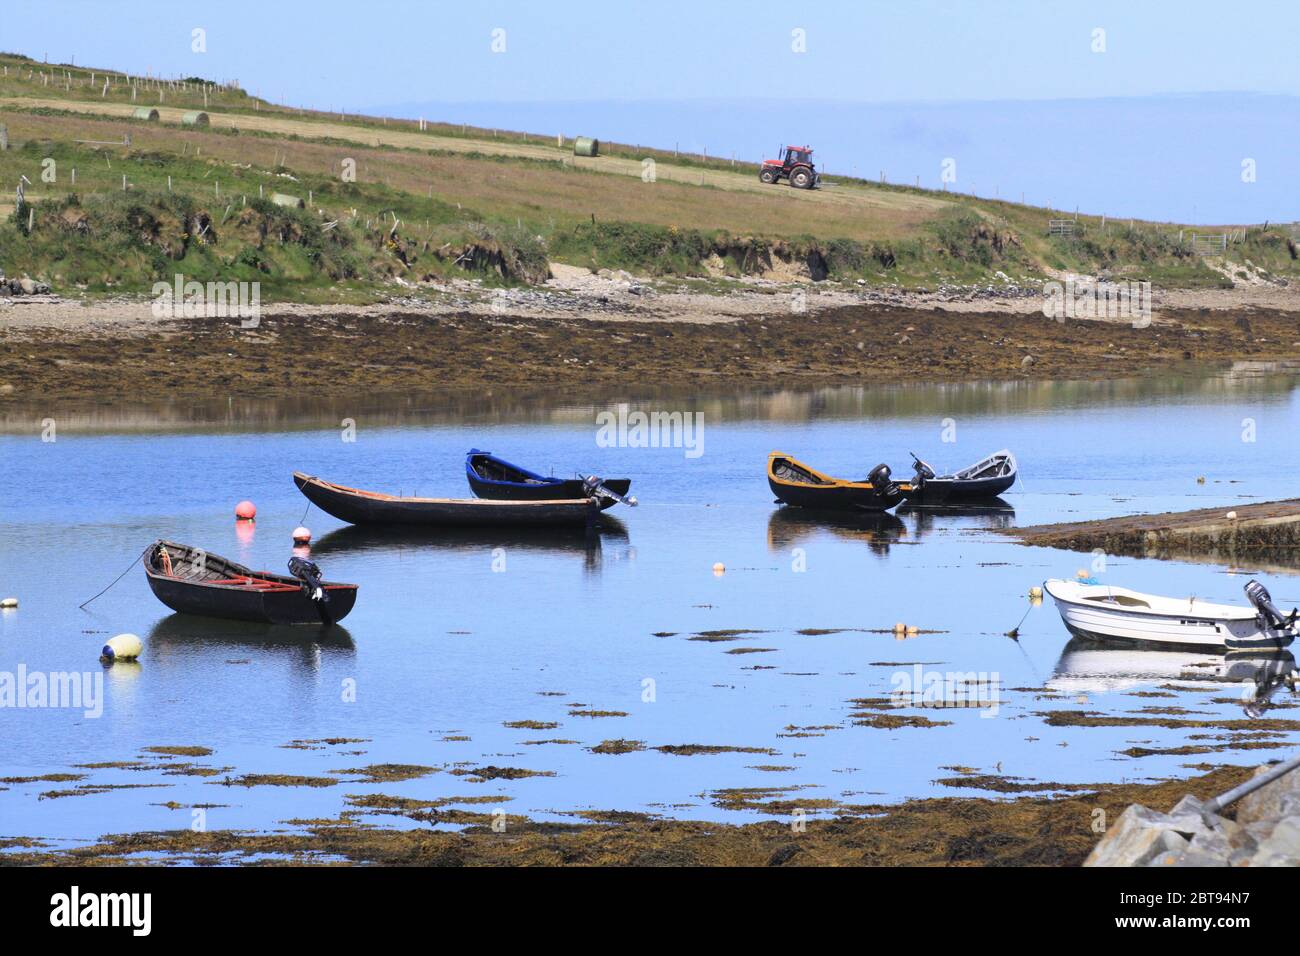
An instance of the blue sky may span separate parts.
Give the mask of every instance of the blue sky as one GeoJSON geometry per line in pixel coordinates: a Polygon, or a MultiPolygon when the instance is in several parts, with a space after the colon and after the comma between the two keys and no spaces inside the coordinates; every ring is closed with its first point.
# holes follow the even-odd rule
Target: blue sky
{"type": "Polygon", "coordinates": [[[814,142],[824,169],[937,187],[941,161],[957,159],[956,189],[1117,216],[1228,224],[1300,219],[1300,55],[1300,3],[1277,0],[1234,6],[1206,0],[1093,0],[1074,4],[1049,0],[774,2],[519,0],[456,2],[409,0],[185,3],[6,0],[2,48],[36,57],[154,74],[235,80],[255,94],[297,106],[377,112],[547,133],[562,132],[754,160],[772,154],[780,141],[814,142]],[[206,52],[193,52],[192,30],[205,30],[206,52]],[[1240,176],[1246,159],[1258,170],[1251,183],[1240,176]]]}
{"type": "Polygon", "coordinates": [[[239,80],[250,90],[300,105],[358,107],[404,101],[678,99],[756,96],[890,102],[912,100],[1041,99],[1234,90],[1300,95],[1300,4],[1278,0],[1236,6],[1205,0],[1064,3],[1036,0],[818,2],[801,5],[765,0],[702,3],[677,0],[580,2],[400,0],[188,4],[155,0],[110,3],[97,0],[6,0],[3,44],[36,57],[121,68],[239,80]],[[191,52],[191,29],[207,30],[207,53],[191,52]],[[792,30],[805,30],[806,53],[792,51],[792,30]],[[505,52],[492,51],[492,30],[504,29],[505,52]],[[1097,28],[1105,31],[1105,52],[1092,52],[1097,28]]]}

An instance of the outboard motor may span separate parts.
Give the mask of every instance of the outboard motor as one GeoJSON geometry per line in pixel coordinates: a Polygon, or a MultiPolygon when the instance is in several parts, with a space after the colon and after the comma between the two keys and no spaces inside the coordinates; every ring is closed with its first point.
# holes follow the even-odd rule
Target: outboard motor
{"type": "Polygon", "coordinates": [[[887,464],[881,463],[874,468],[867,476],[867,480],[873,487],[874,493],[878,496],[892,496],[898,492],[898,485],[891,480],[891,470],[887,464]]]}
{"type": "Polygon", "coordinates": [[[1298,613],[1297,609],[1293,609],[1289,616],[1284,617],[1277,607],[1273,604],[1269,592],[1255,580],[1251,580],[1243,587],[1246,595],[1251,603],[1256,609],[1267,628],[1281,630],[1289,628],[1295,623],[1298,613]]]}
{"type": "Polygon", "coordinates": [[[935,478],[936,474],[928,464],[915,455],[915,453],[910,453],[914,461],[914,470],[918,484],[923,483],[928,480],[935,478]]]}

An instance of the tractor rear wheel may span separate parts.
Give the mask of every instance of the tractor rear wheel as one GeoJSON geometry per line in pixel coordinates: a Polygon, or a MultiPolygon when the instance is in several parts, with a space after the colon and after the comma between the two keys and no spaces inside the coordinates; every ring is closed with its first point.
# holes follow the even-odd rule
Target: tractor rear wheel
{"type": "Polygon", "coordinates": [[[800,168],[795,169],[791,172],[789,181],[791,186],[802,189],[810,188],[812,183],[812,176],[810,171],[806,168],[800,168]]]}
{"type": "Polygon", "coordinates": [[[766,184],[773,184],[776,180],[776,175],[771,169],[762,169],[759,176],[760,181],[766,184]]]}

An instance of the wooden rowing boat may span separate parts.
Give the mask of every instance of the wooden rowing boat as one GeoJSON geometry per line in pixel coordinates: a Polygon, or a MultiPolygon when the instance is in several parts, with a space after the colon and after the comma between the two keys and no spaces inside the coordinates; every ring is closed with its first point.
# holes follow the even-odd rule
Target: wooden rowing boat
{"type": "MultiPolygon", "coordinates": [[[[485,451],[473,449],[466,456],[466,475],[471,489],[478,498],[524,501],[583,499],[592,496],[590,484],[581,478],[566,479],[543,476],[506,461],[485,451]]],[[[626,496],[630,490],[631,479],[602,479],[599,484],[620,496],[626,496]]],[[[611,506],[619,499],[597,494],[602,510],[611,506]]]]}
{"type": "Polygon", "coordinates": [[[405,497],[347,487],[296,471],[292,476],[297,487],[311,502],[330,515],[353,524],[417,525],[453,527],[571,525],[594,521],[599,514],[599,506],[594,499],[519,501],[492,499],[462,499],[405,497]]]}
{"type": "Polygon", "coordinates": [[[1018,464],[1013,454],[1006,448],[988,456],[972,465],[949,474],[937,475],[929,465],[913,454],[917,493],[909,499],[912,504],[936,504],[992,500],[1012,488],[1018,476],[1018,464]]]}
{"type": "Polygon", "coordinates": [[[767,467],[769,486],[780,503],[792,506],[816,510],[858,512],[886,512],[915,492],[913,483],[892,481],[888,467],[884,465],[877,466],[864,482],[831,477],[781,452],[774,451],[769,455],[767,467]]]}
{"type": "Polygon", "coordinates": [[[146,553],[143,562],[148,582],[157,599],[175,611],[211,617],[276,624],[329,624],[344,618],[353,608],[357,593],[357,584],[324,583],[325,601],[313,601],[298,578],[250,569],[225,558],[188,545],[159,539],[146,553]]]}

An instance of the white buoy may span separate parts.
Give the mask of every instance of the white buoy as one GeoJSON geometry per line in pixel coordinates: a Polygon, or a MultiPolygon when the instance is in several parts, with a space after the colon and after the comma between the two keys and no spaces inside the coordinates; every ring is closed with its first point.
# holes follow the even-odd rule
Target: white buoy
{"type": "Polygon", "coordinates": [[[1036,599],[1041,600],[1043,593],[1041,586],[1034,586],[1029,589],[1029,598],[1032,600],[1036,599]]]}
{"type": "Polygon", "coordinates": [[[18,607],[18,599],[13,597],[8,597],[0,600],[0,608],[9,609],[18,607]]]}
{"type": "Polygon", "coordinates": [[[721,562],[716,562],[713,566],[712,570],[715,575],[722,575],[725,571],[725,565],[721,562]]]}
{"type": "Polygon", "coordinates": [[[111,662],[135,660],[141,653],[143,649],[142,641],[137,635],[129,633],[123,633],[110,638],[103,646],[101,653],[102,658],[111,662]]]}

